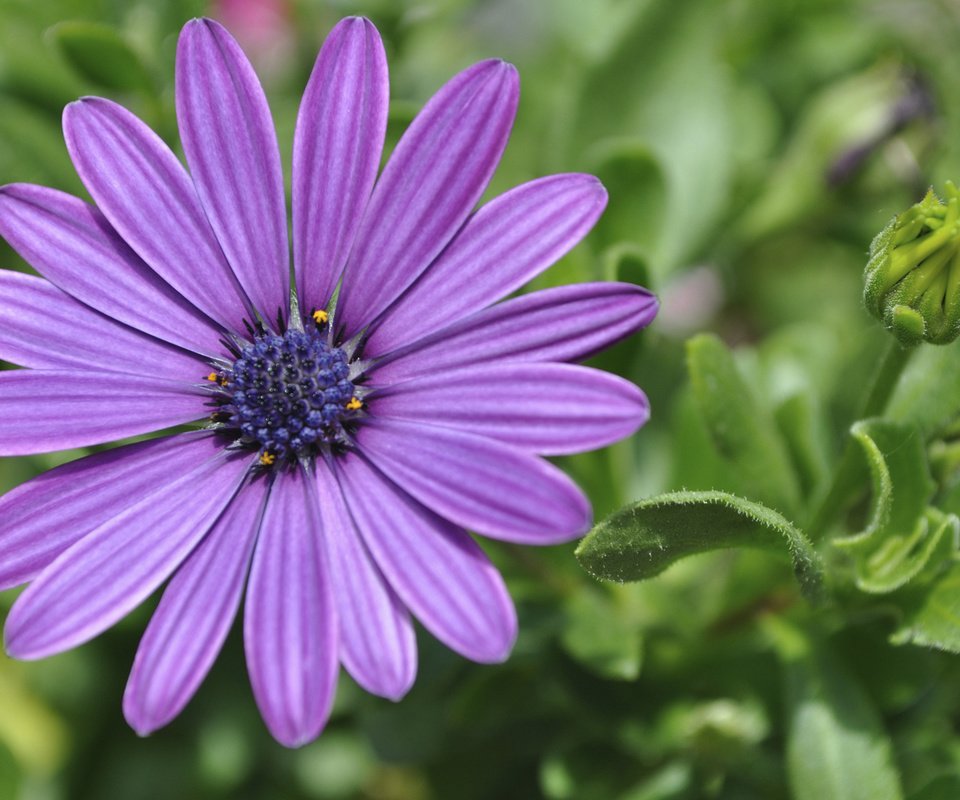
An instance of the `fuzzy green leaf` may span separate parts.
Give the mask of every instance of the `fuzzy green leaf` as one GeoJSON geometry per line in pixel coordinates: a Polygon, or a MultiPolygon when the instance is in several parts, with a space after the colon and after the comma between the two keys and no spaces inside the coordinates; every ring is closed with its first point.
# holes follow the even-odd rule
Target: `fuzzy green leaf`
{"type": "Polygon", "coordinates": [[[598,524],[579,546],[576,554],[581,564],[588,572],[601,579],[621,582],[642,580],[656,576],[678,560],[699,553],[735,547],[750,547],[790,555],[802,591],[810,600],[818,600],[822,590],[822,574],[819,559],[803,534],[778,513],[764,506],[723,492],[708,491],[704,492],[676,492],[648,499],[619,510],[598,524]]]}
{"type": "Polygon", "coordinates": [[[687,359],[691,382],[696,400],[717,451],[740,481],[741,492],[768,505],[790,513],[796,509],[799,501],[799,488],[787,450],[770,414],[763,409],[739,371],[728,348],[715,335],[703,334],[693,337],[687,344],[687,359]]]}

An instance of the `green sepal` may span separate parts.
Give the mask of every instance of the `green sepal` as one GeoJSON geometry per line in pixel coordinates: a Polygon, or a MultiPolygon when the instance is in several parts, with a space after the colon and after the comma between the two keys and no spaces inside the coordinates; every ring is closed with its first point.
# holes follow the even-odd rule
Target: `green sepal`
{"type": "Polygon", "coordinates": [[[598,524],[579,545],[576,555],[582,566],[597,578],[618,582],[637,581],[654,577],[679,560],[698,553],[738,547],[754,548],[790,556],[802,593],[814,603],[823,598],[823,580],[820,559],[804,535],[780,514],[762,505],[719,491],[675,492],[647,499],[618,510],[598,524]]]}

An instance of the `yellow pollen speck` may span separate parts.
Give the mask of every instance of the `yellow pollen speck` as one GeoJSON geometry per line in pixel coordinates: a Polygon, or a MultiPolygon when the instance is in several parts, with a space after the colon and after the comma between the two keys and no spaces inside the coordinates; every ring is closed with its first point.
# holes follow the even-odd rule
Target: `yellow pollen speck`
{"type": "Polygon", "coordinates": [[[264,452],[259,455],[259,464],[266,466],[270,466],[274,463],[276,459],[275,455],[267,451],[264,452]]]}
{"type": "Polygon", "coordinates": [[[356,397],[352,397],[350,401],[346,405],[346,409],[352,411],[359,410],[362,406],[362,402],[356,397]]]}
{"type": "Polygon", "coordinates": [[[324,324],[328,321],[329,317],[328,313],[323,310],[315,310],[312,316],[314,320],[317,324],[324,324]]]}
{"type": "Polygon", "coordinates": [[[219,382],[218,374],[215,372],[210,372],[206,377],[207,380],[211,382],[219,382]]]}

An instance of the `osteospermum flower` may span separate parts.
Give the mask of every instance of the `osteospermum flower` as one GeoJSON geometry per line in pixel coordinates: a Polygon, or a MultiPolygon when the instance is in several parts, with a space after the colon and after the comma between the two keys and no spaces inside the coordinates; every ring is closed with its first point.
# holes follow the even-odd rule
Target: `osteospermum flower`
{"type": "Polygon", "coordinates": [[[177,55],[176,106],[189,174],[162,141],[134,115],[108,100],[87,97],[67,107],[63,124],[69,153],[97,207],[49,188],[16,184],[0,188],[0,232],[44,278],[0,271],[0,357],[29,369],[0,372],[0,454],[12,456],[93,445],[204,420],[202,428],[128,444],[59,466],[0,499],[0,589],[32,581],[13,606],[5,627],[6,649],[17,659],[41,658],[76,646],[103,632],[170,579],[139,647],[123,700],[126,719],[143,735],[169,722],[187,704],[216,657],[245,593],[244,640],[252,688],[266,723],[278,741],[294,747],[319,735],[330,709],[340,663],[369,692],[397,700],[411,687],[417,665],[412,615],[448,647],[477,662],[505,659],[517,633],[515,613],[500,576],[466,531],[516,543],[549,544],[576,538],[590,526],[589,502],[568,477],[541,457],[602,447],[635,431],[649,415],[644,394],[622,378],[572,364],[650,322],[656,301],[640,287],[611,283],[556,287],[494,304],[558,259],[585,235],[606,205],[604,188],[590,175],[556,175],[521,185],[472,213],[506,145],[518,101],[518,76],[511,65],[493,60],[471,66],[444,85],[414,120],[377,179],[387,119],[388,79],[382,42],[370,21],[347,18],[332,31],[319,55],[300,107],[293,158],[293,243],[295,291],[291,292],[283,176],[271,115],[254,71],[226,30],[210,20],[193,20],[182,30],[177,55]]]}

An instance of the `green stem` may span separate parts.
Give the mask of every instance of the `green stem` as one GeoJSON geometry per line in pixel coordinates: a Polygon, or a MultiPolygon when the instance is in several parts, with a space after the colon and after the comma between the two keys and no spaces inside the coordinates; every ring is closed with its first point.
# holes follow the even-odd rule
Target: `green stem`
{"type": "Polygon", "coordinates": [[[881,415],[884,411],[904,369],[916,348],[901,346],[896,340],[891,337],[885,354],[868,393],[857,416],[857,420],[881,415]]]}
{"type": "MultiPolygon", "coordinates": [[[[841,456],[830,483],[817,504],[808,524],[804,529],[813,541],[821,538],[829,525],[856,495],[860,489],[865,470],[854,440],[848,435],[841,456]]],[[[905,367],[915,349],[902,347],[894,338],[890,337],[886,351],[855,417],[855,421],[881,415],[884,411],[905,367]]]]}

